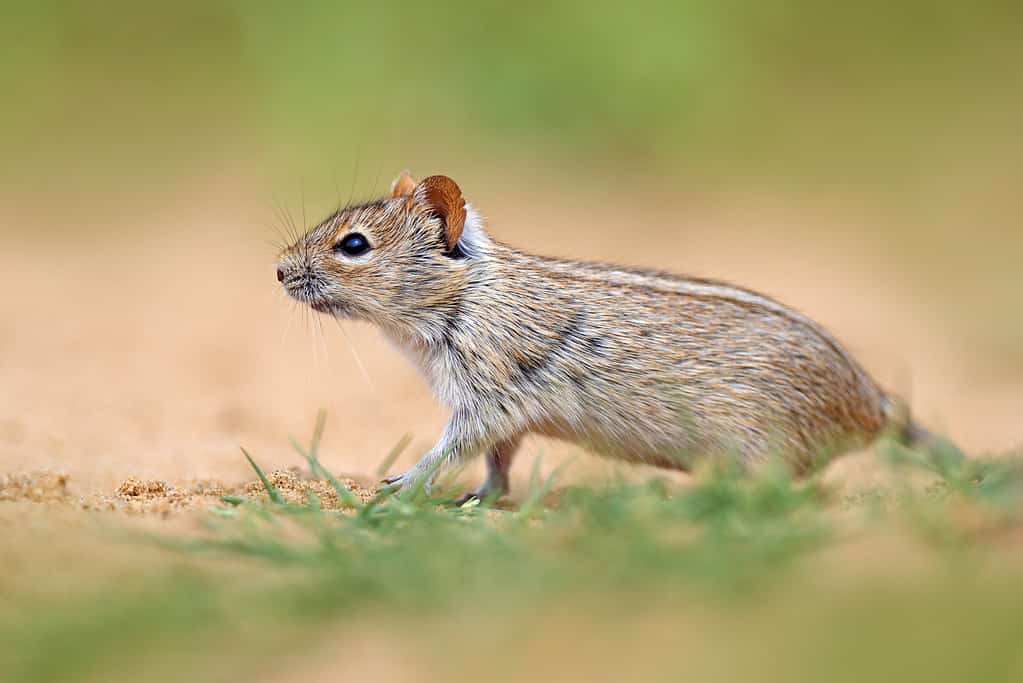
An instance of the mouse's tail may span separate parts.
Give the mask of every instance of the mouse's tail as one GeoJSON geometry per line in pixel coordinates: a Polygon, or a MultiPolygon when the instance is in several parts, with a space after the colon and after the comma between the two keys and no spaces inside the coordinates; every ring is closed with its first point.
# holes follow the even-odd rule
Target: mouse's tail
{"type": "Polygon", "coordinates": [[[930,433],[917,423],[913,418],[907,402],[896,396],[889,394],[883,398],[882,409],[885,419],[884,431],[903,445],[912,446],[924,439],[930,433]]]}
{"type": "Polygon", "coordinates": [[[885,397],[883,409],[887,422],[885,431],[901,444],[908,447],[925,451],[936,461],[940,461],[946,465],[954,461],[960,461],[966,457],[962,450],[949,439],[938,435],[921,425],[912,415],[907,403],[900,398],[890,395],[885,397]]]}

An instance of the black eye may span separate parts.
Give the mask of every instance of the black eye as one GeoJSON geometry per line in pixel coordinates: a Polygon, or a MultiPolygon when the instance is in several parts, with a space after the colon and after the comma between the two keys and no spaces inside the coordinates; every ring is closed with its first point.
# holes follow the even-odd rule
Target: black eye
{"type": "Polygon", "coordinates": [[[368,252],[371,248],[367,239],[361,233],[349,233],[342,238],[334,247],[334,251],[339,251],[349,256],[359,256],[368,252]]]}

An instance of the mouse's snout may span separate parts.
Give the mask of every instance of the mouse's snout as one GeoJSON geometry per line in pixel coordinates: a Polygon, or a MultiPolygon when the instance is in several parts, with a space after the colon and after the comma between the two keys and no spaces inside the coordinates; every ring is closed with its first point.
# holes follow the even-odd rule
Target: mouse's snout
{"type": "Polygon", "coordinates": [[[294,285],[299,284],[299,281],[304,280],[309,273],[310,265],[306,260],[289,250],[282,254],[275,264],[277,281],[289,289],[294,285]]]}
{"type": "Polygon", "coordinates": [[[296,285],[300,285],[301,281],[305,279],[303,276],[307,269],[303,263],[297,262],[290,255],[286,254],[280,258],[276,264],[276,277],[278,282],[282,284],[290,292],[296,285]]]}
{"type": "Polygon", "coordinates": [[[310,304],[323,298],[322,281],[313,265],[303,256],[287,253],[280,258],[276,266],[276,273],[277,281],[282,285],[289,296],[303,303],[310,304]]]}

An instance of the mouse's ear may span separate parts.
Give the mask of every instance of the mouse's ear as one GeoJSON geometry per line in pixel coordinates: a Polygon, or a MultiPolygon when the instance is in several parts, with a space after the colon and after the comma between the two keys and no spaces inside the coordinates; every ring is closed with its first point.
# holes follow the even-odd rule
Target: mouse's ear
{"type": "Polygon", "coordinates": [[[391,185],[391,197],[394,198],[410,196],[413,192],[416,186],[416,182],[413,178],[408,170],[403,170],[395,179],[391,185]]]}
{"type": "Polygon", "coordinates": [[[452,179],[441,175],[434,175],[426,178],[416,186],[413,195],[413,199],[436,214],[444,222],[444,236],[446,245],[449,250],[453,249],[461,236],[466,218],[465,202],[458,186],[452,179]]]}

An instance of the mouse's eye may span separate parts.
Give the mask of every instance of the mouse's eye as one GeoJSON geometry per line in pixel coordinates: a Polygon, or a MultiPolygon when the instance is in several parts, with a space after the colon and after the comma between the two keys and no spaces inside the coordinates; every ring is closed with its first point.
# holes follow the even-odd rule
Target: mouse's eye
{"type": "Polygon", "coordinates": [[[360,233],[353,232],[346,235],[335,245],[334,251],[343,253],[348,256],[359,256],[368,252],[371,248],[367,239],[360,233]]]}

